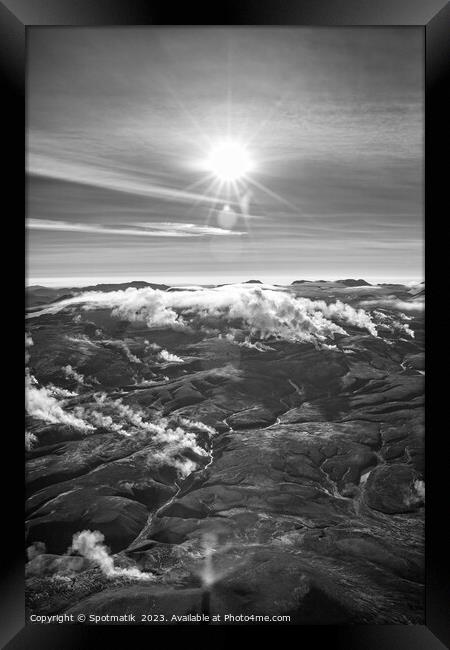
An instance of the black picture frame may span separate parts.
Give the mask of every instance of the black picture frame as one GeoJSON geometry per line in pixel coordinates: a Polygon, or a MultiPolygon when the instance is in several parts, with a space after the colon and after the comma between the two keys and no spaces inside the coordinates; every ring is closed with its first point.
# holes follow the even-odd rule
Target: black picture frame
{"type": "MultiPolygon", "coordinates": [[[[3,92],[4,132],[10,139],[3,157],[7,164],[7,176],[3,191],[4,204],[10,205],[8,221],[15,224],[18,250],[23,244],[25,120],[26,32],[30,26],[186,25],[422,26],[425,32],[425,184],[427,313],[426,448],[427,498],[426,531],[426,625],[341,626],[302,626],[294,630],[295,643],[304,647],[324,644],[342,648],[432,650],[450,646],[450,592],[448,539],[444,533],[448,519],[446,513],[448,498],[448,457],[443,451],[446,419],[439,422],[439,413],[445,414],[446,382],[433,379],[433,368],[445,362],[438,346],[441,327],[430,314],[439,297],[438,285],[447,281],[443,263],[445,257],[429,253],[432,242],[440,239],[446,208],[448,142],[450,34],[450,4],[439,0],[227,0],[207,5],[187,3],[175,8],[170,3],[152,0],[8,0],[0,3],[0,81],[3,92]]],[[[172,643],[181,631],[183,643],[224,645],[242,636],[239,626],[208,628],[195,626],[171,627],[52,625],[25,625],[24,602],[23,511],[23,445],[16,417],[14,428],[4,430],[6,450],[2,461],[13,470],[4,489],[3,504],[11,509],[4,517],[0,607],[0,643],[9,650],[43,647],[68,650],[72,648],[94,648],[99,643],[106,643],[110,633],[119,644],[139,632],[146,643],[172,643]]],[[[281,641],[285,632],[292,638],[293,628],[252,626],[250,634],[281,641]]],[[[17,250],[15,256],[16,270],[9,265],[3,276],[8,285],[11,272],[19,285],[23,258],[17,250]]],[[[20,395],[21,367],[14,361],[18,368],[13,390],[20,395]]],[[[18,354],[21,331],[18,325],[16,342],[18,354]]],[[[18,286],[15,290],[19,296],[22,289],[18,286]]]]}

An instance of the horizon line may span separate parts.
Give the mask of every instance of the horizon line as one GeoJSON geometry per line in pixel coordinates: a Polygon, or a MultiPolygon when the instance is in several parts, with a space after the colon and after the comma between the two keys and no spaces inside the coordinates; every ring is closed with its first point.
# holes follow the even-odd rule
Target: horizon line
{"type": "Polygon", "coordinates": [[[25,278],[25,287],[30,288],[36,286],[55,289],[62,288],[82,287],[103,284],[125,284],[133,282],[146,282],[152,284],[162,284],[170,286],[182,286],[197,285],[201,286],[221,284],[234,284],[247,283],[251,281],[259,281],[265,284],[276,284],[287,286],[295,282],[303,281],[314,282],[334,282],[345,279],[363,280],[373,285],[384,284],[414,284],[424,282],[424,277],[415,275],[393,276],[378,276],[342,273],[338,275],[318,274],[314,276],[291,276],[292,279],[285,276],[281,278],[262,279],[258,274],[245,279],[216,277],[202,278],[192,278],[188,280],[184,278],[150,276],[88,276],[84,277],[76,276],[68,276],[55,278],[46,276],[42,277],[25,278]]]}

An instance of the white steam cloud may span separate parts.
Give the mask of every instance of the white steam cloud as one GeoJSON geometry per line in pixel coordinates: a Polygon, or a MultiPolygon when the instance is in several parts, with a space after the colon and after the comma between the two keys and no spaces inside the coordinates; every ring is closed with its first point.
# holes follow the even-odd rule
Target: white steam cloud
{"type": "Polygon", "coordinates": [[[52,388],[38,387],[35,378],[26,373],[25,381],[26,385],[26,409],[30,416],[51,423],[57,423],[69,425],[85,431],[93,430],[94,427],[75,415],[64,410],[64,403],[59,401],[52,392],[52,388]]]}
{"type": "Polygon", "coordinates": [[[25,434],[25,450],[30,451],[38,441],[36,435],[30,432],[26,431],[25,434]]]}
{"type": "Polygon", "coordinates": [[[104,535],[99,531],[84,530],[73,535],[72,546],[68,549],[68,553],[77,552],[84,557],[96,563],[107,578],[125,577],[137,580],[146,581],[154,581],[155,577],[153,574],[141,571],[137,567],[125,568],[116,567],[113,559],[104,543],[104,535]]]}
{"type": "Polygon", "coordinates": [[[156,422],[151,422],[146,419],[146,415],[141,409],[124,404],[121,399],[113,400],[108,400],[107,395],[103,393],[95,396],[94,407],[78,406],[73,409],[76,416],[98,427],[102,427],[114,432],[129,436],[140,432],[150,436],[150,440],[155,446],[148,463],[152,466],[166,464],[175,467],[181,477],[185,477],[197,468],[199,463],[182,455],[189,450],[198,456],[204,458],[208,457],[208,453],[198,444],[196,432],[206,432],[211,436],[215,434],[215,430],[202,423],[179,417],[178,421],[172,422],[167,418],[161,418],[156,422]]]}
{"type": "Polygon", "coordinates": [[[275,348],[272,347],[259,341],[252,342],[248,336],[242,340],[240,331],[233,329],[224,335],[220,334],[219,337],[239,346],[251,349],[254,349],[260,352],[271,351],[275,351],[275,348]]]}
{"type": "Polygon", "coordinates": [[[61,399],[66,399],[71,397],[75,397],[79,394],[77,392],[66,389],[49,384],[45,389],[54,397],[61,399]]]}
{"type": "MultiPolygon", "coordinates": [[[[92,404],[75,405],[70,412],[64,399],[57,399],[74,396],[73,392],[50,385],[39,387],[35,378],[26,373],[26,410],[30,416],[46,422],[70,425],[87,433],[102,428],[113,433],[129,436],[143,434],[149,436],[149,441],[154,447],[148,461],[150,466],[167,465],[175,467],[180,477],[185,477],[197,468],[202,463],[201,458],[208,458],[208,452],[197,442],[197,433],[206,432],[211,436],[215,434],[215,429],[202,423],[183,418],[160,418],[156,422],[147,420],[146,414],[138,408],[124,404],[121,399],[112,400],[104,393],[94,395],[92,404]],[[198,457],[198,462],[194,459],[184,456],[189,450],[198,457]]],[[[35,434],[28,432],[25,435],[25,446],[29,451],[38,440],[35,434]]]]}
{"type": "Polygon", "coordinates": [[[414,488],[417,494],[418,498],[420,498],[423,502],[425,499],[425,482],[422,480],[415,480],[414,483],[414,488]]]}
{"type": "Polygon", "coordinates": [[[36,542],[35,542],[26,549],[28,560],[30,561],[37,557],[46,553],[46,546],[44,542],[38,541],[36,542]]]}
{"type": "Polygon", "coordinates": [[[30,360],[30,354],[28,350],[28,348],[34,345],[34,343],[32,337],[27,333],[25,333],[25,364],[28,364],[30,360]]]}
{"type": "Polygon", "coordinates": [[[138,364],[142,363],[141,359],[134,355],[130,350],[128,346],[125,341],[119,340],[108,340],[101,341],[102,345],[114,347],[122,351],[130,362],[138,364]]]}
{"type": "Polygon", "coordinates": [[[158,354],[159,359],[164,362],[171,363],[184,363],[184,360],[176,355],[171,353],[164,349],[162,349],[158,354]]]}
{"type": "Polygon", "coordinates": [[[74,380],[77,383],[81,385],[85,385],[85,380],[84,376],[80,373],[79,373],[69,364],[65,366],[62,369],[66,378],[74,380]]]}
{"type": "MultiPolygon", "coordinates": [[[[392,333],[398,332],[402,332],[414,339],[415,334],[407,322],[403,322],[389,314],[375,309],[372,313],[373,317],[377,320],[377,328],[386,330],[392,333]]],[[[402,313],[398,313],[398,317],[407,321],[411,318],[402,313]]]]}

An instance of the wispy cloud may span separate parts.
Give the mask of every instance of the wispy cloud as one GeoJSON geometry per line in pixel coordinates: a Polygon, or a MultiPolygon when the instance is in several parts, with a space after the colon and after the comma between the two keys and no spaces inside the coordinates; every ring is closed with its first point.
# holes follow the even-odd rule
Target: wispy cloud
{"type": "Polygon", "coordinates": [[[27,170],[29,174],[46,178],[77,183],[130,194],[182,202],[203,202],[215,204],[218,200],[215,195],[197,193],[153,183],[151,178],[142,178],[113,170],[99,164],[95,164],[84,162],[69,162],[61,158],[56,158],[32,151],[28,152],[27,165],[27,170]]]}
{"type": "Polygon", "coordinates": [[[43,219],[29,218],[27,222],[27,228],[34,230],[40,230],[70,232],[79,232],[105,235],[109,234],[114,235],[148,237],[200,237],[205,236],[244,235],[245,233],[241,231],[225,229],[224,228],[188,223],[182,223],[160,222],[139,224],[135,223],[131,227],[109,226],[104,226],[100,224],[92,224],[43,219]]]}
{"type": "Polygon", "coordinates": [[[367,300],[359,302],[361,306],[371,308],[376,307],[406,311],[423,311],[425,308],[425,299],[420,299],[407,301],[401,300],[393,296],[389,296],[382,299],[367,300]]]}

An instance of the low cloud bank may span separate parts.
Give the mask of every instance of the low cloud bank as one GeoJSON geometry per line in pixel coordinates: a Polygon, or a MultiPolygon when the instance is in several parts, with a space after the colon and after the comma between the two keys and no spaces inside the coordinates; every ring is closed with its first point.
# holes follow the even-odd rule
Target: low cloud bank
{"type": "Polygon", "coordinates": [[[320,342],[339,334],[346,334],[344,326],[353,326],[367,330],[372,336],[377,336],[376,327],[370,315],[363,309],[357,309],[338,300],[328,304],[324,301],[297,297],[284,291],[238,285],[230,285],[222,287],[201,289],[194,291],[165,291],[149,288],[138,289],[132,288],[104,293],[96,291],[87,292],[47,307],[34,316],[57,312],[67,307],[79,305],[85,310],[110,307],[113,316],[130,321],[143,321],[150,328],[168,328],[194,331],[199,330],[209,333],[217,333],[234,326],[246,329],[251,336],[263,340],[271,337],[294,342],[320,342]]]}
{"type": "Polygon", "coordinates": [[[425,301],[422,299],[416,299],[409,301],[400,300],[394,296],[381,299],[366,300],[359,302],[362,307],[376,308],[376,307],[389,309],[403,311],[424,311],[425,307],[425,301]]]}

